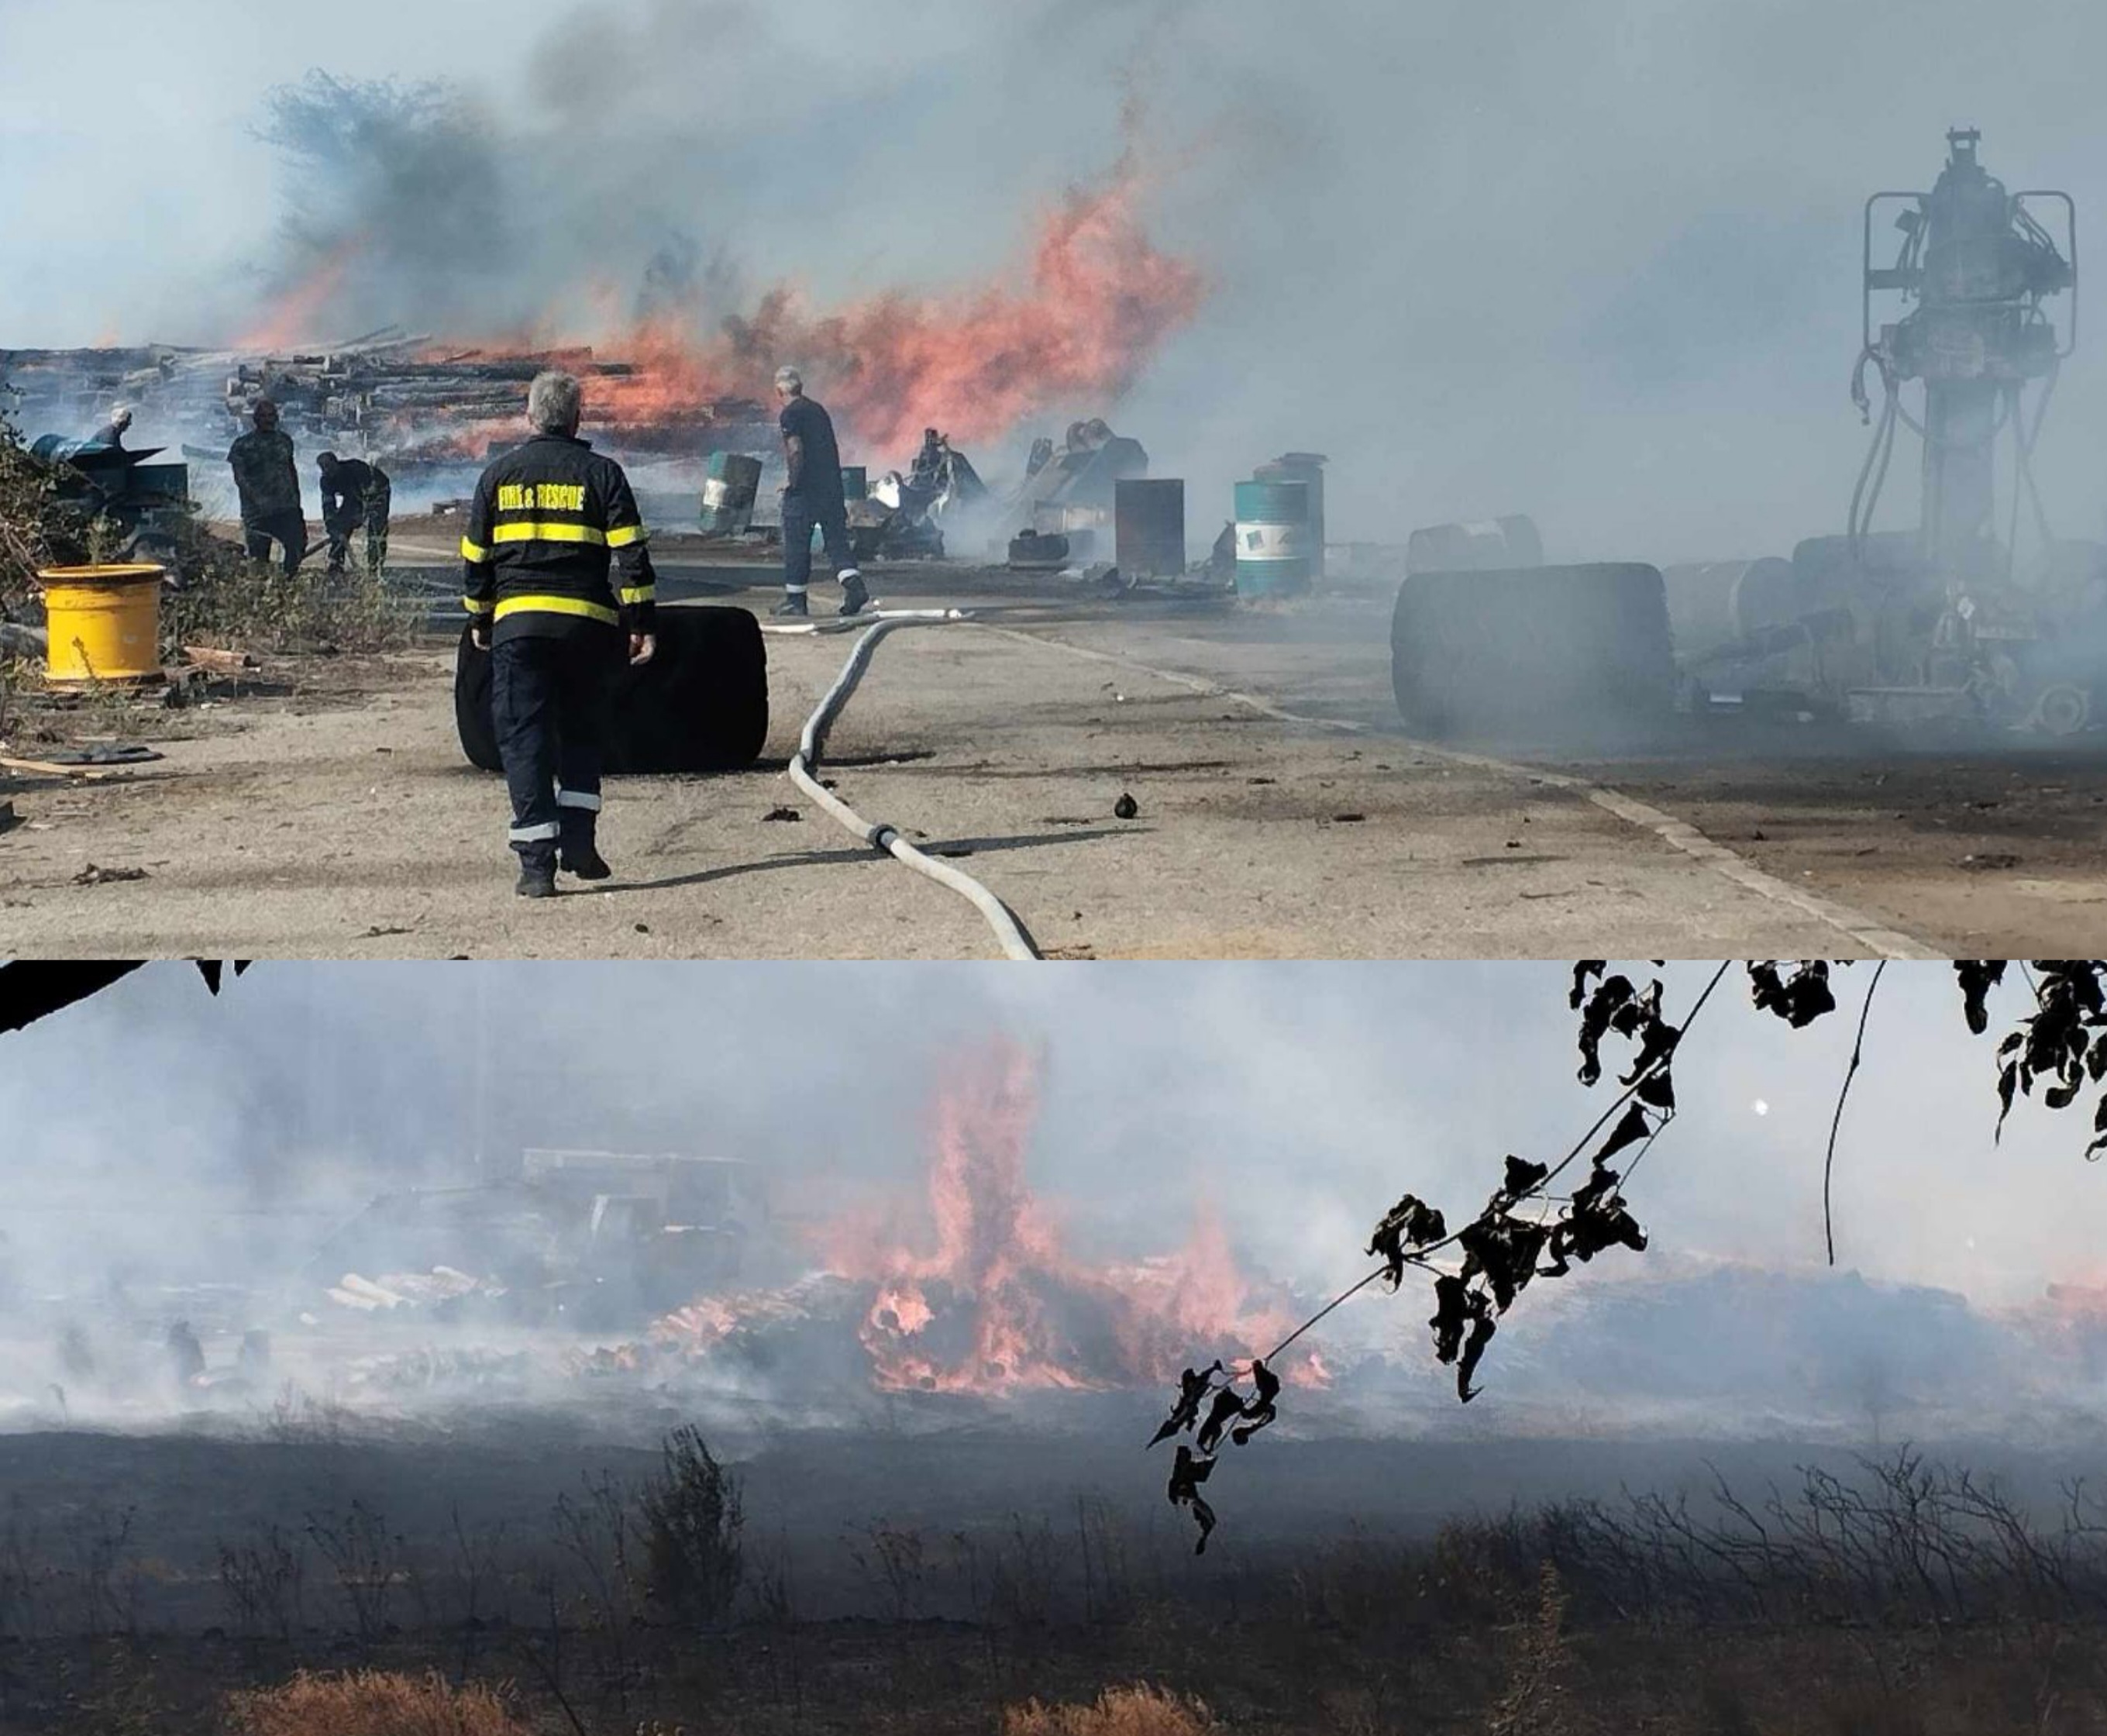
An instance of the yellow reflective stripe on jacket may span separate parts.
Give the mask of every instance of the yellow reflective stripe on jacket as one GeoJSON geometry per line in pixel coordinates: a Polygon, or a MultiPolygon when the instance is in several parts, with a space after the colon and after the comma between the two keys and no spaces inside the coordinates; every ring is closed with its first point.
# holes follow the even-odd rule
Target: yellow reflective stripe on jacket
{"type": "Polygon", "coordinates": [[[492,533],[493,543],[500,545],[532,541],[544,541],[608,546],[609,533],[591,526],[557,522],[531,521],[498,524],[492,533]]]}
{"type": "Polygon", "coordinates": [[[496,604],[494,618],[499,621],[519,613],[547,613],[580,617],[613,625],[618,625],[619,617],[616,609],[576,598],[548,594],[533,594],[508,597],[496,604]]]}
{"type": "Polygon", "coordinates": [[[483,564],[489,561],[491,552],[488,547],[474,542],[464,535],[460,544],[460,551],[464,560],[474,564],[483,564]]]}
{"type": "Polygon", "coordinates": [[[624,605],[633,605],[655,600],[655,584],[648,584],[641,586],[622,587],[618,593],[620,601],[624,605]]]}
{"type": "Polygon", "coordinates": [[[465,596],[462,599],[465,608],[471,615],[491,613],[495,605],[490,601],[465,596]]]}
{"type": "Polygon", "coordinates": [[[640,524],[611,528],[606,534],[605,540],[609,547],[618,549],[634,545],[647,540],[647,533],[644,527],[640,524]]]}

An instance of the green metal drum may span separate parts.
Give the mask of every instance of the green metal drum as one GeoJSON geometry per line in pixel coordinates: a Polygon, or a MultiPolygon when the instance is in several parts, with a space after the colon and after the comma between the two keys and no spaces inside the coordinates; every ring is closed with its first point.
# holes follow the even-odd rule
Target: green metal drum
{"type": "Polygon", "coordinates": [[[1234,491],[1235,515],[1236,588],[1243,596],[1279,595],[1305,590],[1311,577],[1312,562],[1308,485],[1302,482],[1252,480],[1237,483],[1234,491]]]}

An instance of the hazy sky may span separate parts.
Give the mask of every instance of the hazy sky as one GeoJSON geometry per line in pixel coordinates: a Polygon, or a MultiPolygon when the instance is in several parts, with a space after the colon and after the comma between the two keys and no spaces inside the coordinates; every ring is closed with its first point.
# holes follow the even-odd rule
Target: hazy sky
{"type": "MultiPolygon", "coordinates": [[[[2064,186],[2095,210],[2107,180],[2093,71],[2107,55],[2107,10],[2046,0],[1833,5],[1826,0],[1625,0],[1591,7],[1508,0],[1279,7],[1244,0],[951,0],[879,12],[842,0],[769,7],[755,0],[371,0],[357,15],[209,0],[0,0],[0,344],[222,338],[236,329],[284,254],[280,166],[256,137],[270,89],[319,66],[345,78],[444,76],[465,89],[510,162],[532,170],[484,232],[449,235],[449,254],[496,288],[490,240],[507,220],[597,255],[608,281],[630,286],[668,235],[686,234],[753,283],[794,277],[824,297],[970,281],[1024,245],[1033,214],[1117,156],[1120,103],[1139,95],[1158,232],[1210,274],[1211,299],[1113,420],[1145,439],[1161,473],[1188,475],[1196,537],[1227,513],[1229,479],[1291,447],[1332,454],[1336,534],[1397,538],[1414,524],[1524,510],[1537,515],[1552,557],[1668,558],[1785,553],[1800,536],[1839,530],[1865,437],[1844,396],[1857,344],[1859,205],[1876,188],[1929,185],[1951,123],[1980,124],[1986,164],[2014,187],[2064,186]],[[91,44],[109,44],[89,87],[64,74],[91,44]]],[[[2063,534],[2100,533],[2092,459],[2106,380],[2095,349],[2082,350],[2060,388],[2038,460],[2051,512],[2063,534]]],[[[1895,513],[1912,511],[1912,452],[1891,484],[1895,513]]]]}
{"type": "MultiPolygon", "coordinates": [[[[391,1182],[465,1177],[479,1134],[495,1152],[531,1143],[710,1152],[751,1158],[824,1201],[825,1184],[883,1185],[919,1173],[931,1095],[949,1065],[992,1032],[1045,1046],[1045,1105],[1030,1157],[1034,1183],[1064,1208],[1084,1252],[1162,1252],[1182,1241],[1195,1200],[1210,1200],[1258,1263],[1314,1289],[1358,1274],[1372,1220],[1408,1188],[1458,1216],[1482,1203],[1506,1154],[1562,1153],[1608,1100],[1577,1086],[1564,968],[1544,965],[1075,965],[1015,972],[966,965],[259,965],[214,1004],[187,966],[155,965],[97,1001],[0,1041],[0,1111],[13,1204],[36,1202],[34,1245],[88,1262],[127,1245],[165,1249],[193,1209],[239,1204],[290,1211],[322,1184],[361,1198],[391,1182]],[[491,1093],[477,1121],[478,1041],[486,1045],[491,1093]],[[67,1199],[97,1208],[77,1219],[45,1208],[67,1199]]],[[[1836,1195],[1844,1261],[1877,1278],[1952,1287],[1991,1304],[2033,1298],[2051,1279],[2107,1279],[2107,1172],[2082,1160],[2089,1116],[2021,1107],[1994,1148],[1993,1040],[1966,1036],[1948,966],[1889,966],[1840,1146],[1836,1195]]],[[[1677,1068],[1684,1111],[1633,1184],[1633,1198],[1660,1251],[1804,1266],[1820,1261],[1822,1145],[1870,965],[1841,973],[1845,1013],[1797,1034],[1750,1009],[1739,966],[1701,1018],[1677,1068]]],[[[212,1220],[216,1239],[308,1233],[265,1217],[212,1220]]],[[[1688,1006],[1709,967],[1668,968],[1670,1013],[1688,1006]]],[[[1595,1269],[1642,1270],[1621,1253],[1595,1269]]]]}

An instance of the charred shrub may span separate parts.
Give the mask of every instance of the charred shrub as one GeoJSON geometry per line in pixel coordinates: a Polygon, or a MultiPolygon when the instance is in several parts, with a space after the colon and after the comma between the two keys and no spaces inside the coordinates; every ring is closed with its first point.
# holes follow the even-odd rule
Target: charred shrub
{"type": "Polygon", "coordinates": [[[660,1469],[646,1480],[637,1496],[646,1588],[655,1602],[685,1622],[716,1623],[728,1617],[743,1578],[743,1504],[739,1479],[713,1457],[699,1429],[685,1424],[664,1437],[660,1469]]]}

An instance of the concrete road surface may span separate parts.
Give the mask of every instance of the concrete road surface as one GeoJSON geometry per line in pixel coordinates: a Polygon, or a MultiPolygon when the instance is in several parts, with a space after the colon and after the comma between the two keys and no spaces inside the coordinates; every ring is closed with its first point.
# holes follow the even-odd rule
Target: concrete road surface
{"type": "MultiPolygon", "coordinates": [[[[919,570],[885,575],[883,601],[980,605],[981,621],[894,635],[833,735],[827,774],[865,817],[892,823],[996,892],[1053,957],[1835,956],[2073,951],[2107,942],[2100,834],[2107,754],[1956,749],[1911,755],[1866,742],[1709,737],[1607,764],[1552,744],[1470,753],[1407,740],[1389,700],[1386,596],[1372,594],[1274,608],[1085,597],[1042,580],[1032,595],[997,577],[919,570]]],[[[737,775],[622,779],[611,785],[601,840],[618,879],[538,904],[514,898],[501,784],[464,763],[453,734],[450,643],[435,636],[415,653],[360,664],[267,669],[288,687],[186,714],[159,762],[92,780],[23,776],[0,786],[19,823],[0,837],[0,951],[10,955],[980,957],[993,938],[968,904],[867,848],[798,796],[781,771],[802,722],[849,653],[845,637],[770,637],[773,724],[763,763],[737,775]]],[[[689,572],[689,595],[754,582],[741,601],[766,609],[757,574],[689,572]]]]}

